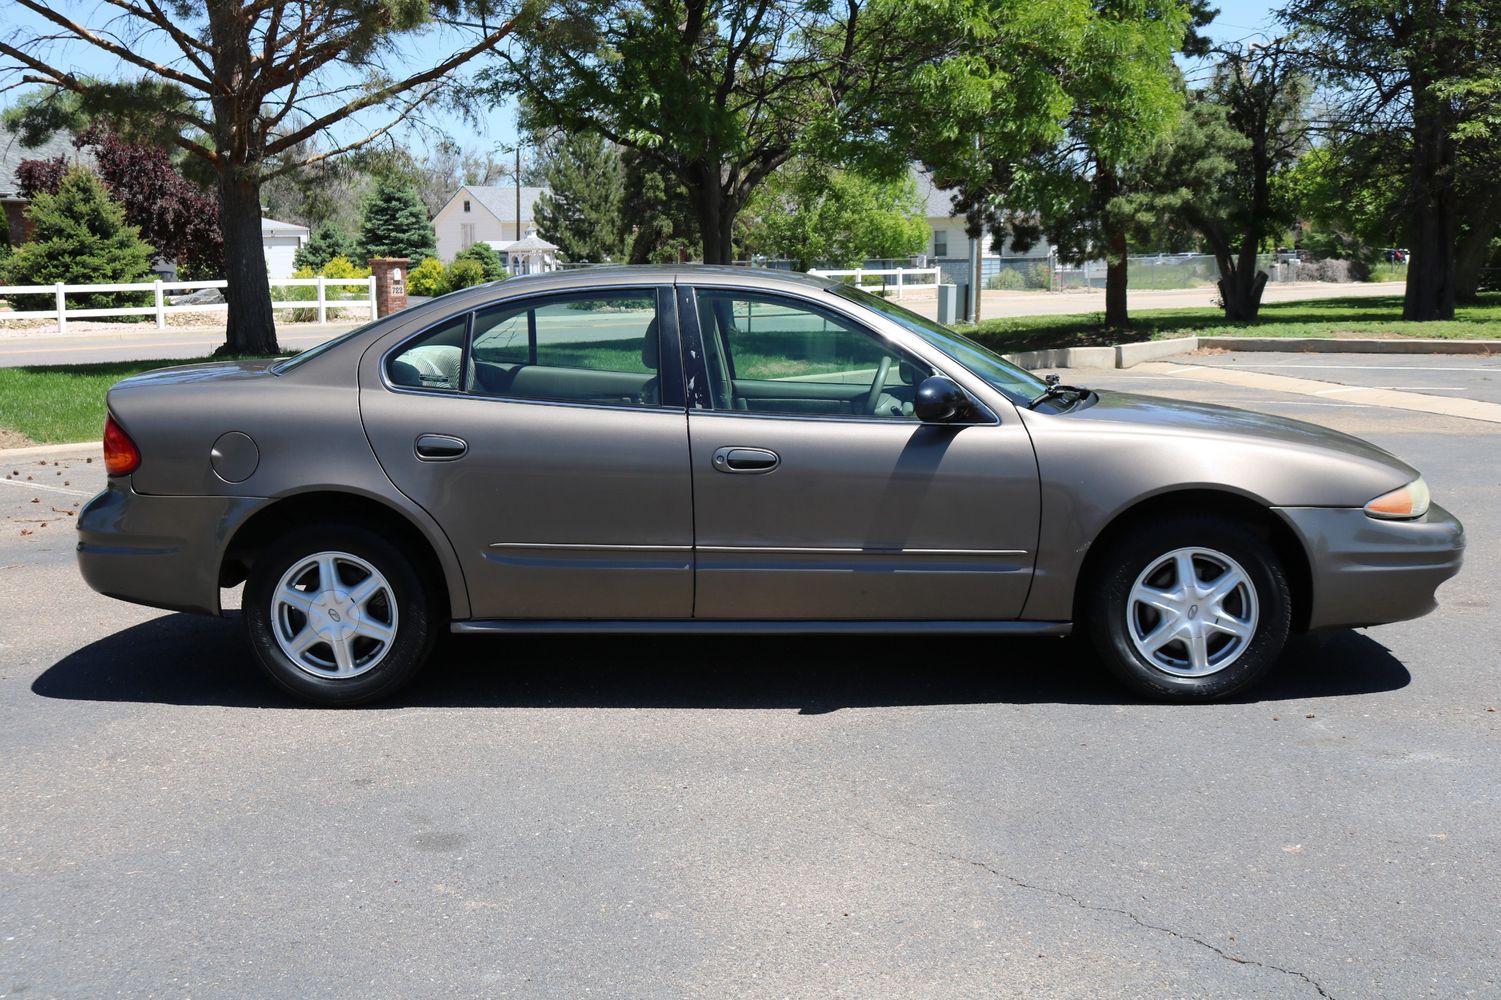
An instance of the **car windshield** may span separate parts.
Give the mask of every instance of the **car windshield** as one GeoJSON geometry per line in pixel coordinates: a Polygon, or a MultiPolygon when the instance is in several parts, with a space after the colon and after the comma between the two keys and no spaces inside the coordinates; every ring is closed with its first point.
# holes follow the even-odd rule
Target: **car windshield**
{"type": "Polygon", "coordinates": [[[990,350],[934,321],[928,319],[880,297],[848,285],[839,285],[831,289],[835,294],[871,309],[909,330],[983,380],[1016,401],[1026,403],[1045,390],[1046,384],[1041,378],[1009,362],[990,350]]]}

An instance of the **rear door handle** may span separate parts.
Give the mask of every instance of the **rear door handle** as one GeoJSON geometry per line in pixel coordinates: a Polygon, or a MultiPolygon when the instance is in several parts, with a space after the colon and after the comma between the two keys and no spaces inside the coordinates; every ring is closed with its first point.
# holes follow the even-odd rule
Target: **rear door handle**
{"type": "Polygon", "coordinates": [[[776,453],[767,449],[747,447],[723,447],[716,450],[713,455],[712,464],[717,471],[728,473],[753,474],[769,473],[778,467],[781,459],[776,453]]]}
{"type": "Polygon", "coordinates": [[[415,441],[415,451],[418,458],[425,461],[451,461],[461,458],[467,453],[468,447],[467,442],[460,438],[448,435],[430,433],[421,435],[415,441]]]}

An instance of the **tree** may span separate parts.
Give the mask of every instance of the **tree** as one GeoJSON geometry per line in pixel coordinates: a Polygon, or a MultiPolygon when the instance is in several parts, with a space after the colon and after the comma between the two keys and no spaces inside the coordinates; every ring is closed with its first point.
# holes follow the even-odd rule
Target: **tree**
{"type": "Polygon", "coordinates": [[[660,164],[628,149],[622,155],[625,177],[625,195],[622,213],[623,230],[627,246],[627,260],[629,264],[675,263],[692,259],[703,248],[696,213],[687,190],[675,174],[660,164]]]}
{"type": "MultiPolygon", "coordinates": [[[[159,147],[127,141],[97,121],[84,127],[74,138],[75,148],[92,150],[97,173],[111,197],[123,205],[127,223],[136,226],[158,257],[177,262],[185,271],[217,278],[222,271],[222,237],[218,228],[215,201],[179,173],[167,152],[159,147]]],[[[48,160],[23,160],[18,168],[22,190],[29,195],[37,191],[56,192],[67,167],[63,157],[48,160]]]]}
{"type": "Polygon", "coordinates": [[[858,157],[894,173],[905,168],[907,149],[894,138],[886,118],[889,109],[906,103],[924,66],[945,54],[955,34],[941,22],[955,17],[951,5],[915,5],[903,0],[850,0],[834,6],[817,0],[540,0],[516,33],[521,45],[497,52],[501,65],[489,76],[491,95],[520,98],[525,126],[536,132],[595,133],[672,174],[689,195],[707,264],[730,261],[735,219],[755,188],[796,152],[815,153],[832,163],[858,157]]]}
{"type": "Polygon", "coordinates": [[[307,243],[298,249],[294,256],[294,266],[299,269],[308,268],[316,272],[322,268],[332,259],[341,256],[351,260],[358,255],[356,240],[337,225],[327,223],[315,229],[307,243]]]}
{"type": "MultiPolygon", "coordinates": [[[[1398,141],[1405,161],[1402,173],[1406,242],[1411,251],[1402,315],[1409,320],[1453,319],[1459,289],[1457,255],[1462,233],[1461,216],[1475,208],[1484,209],[1483,227],[1501,223],[1501,205],[1489,201],[1495,193],[1501,158],[1484,163],[1497,149],[1495,122],[1497,64],[1501,59],[1501,18],[1497,17],[1494,0],[1293,0],[1281,17],[1307,37],[1310,57],[1331,84],[1333,131],[1337,137],[1385,133],[1398,141]],[[1465,180],[1483,178],[1490,176],[1466,197],[1465,180]]],[[[1477,243],[1488,244],[1490,238],[1477,231],[1477,243]]]]}
{"type": "Polygon", "coordinates": [[[752,198],[745,214],[749,221],[740,239],[748,252],[795,260],[799,269],[805,271],[822,262],[838,267],[853,267],[870,258],[904,258],[923,251],[929,233],[922,200],[910,175],[889,182],[848,171],[829,171],[818,164],[796,159],[772,176],[752,198]]]}
{"type": "Polygon", "coordinates": [[[1144,219],[1173,217],[1200,234],[1216,259],[1222,303],[1227,320],[1246,322],[1256,319],[1268,275],[1258,269],[1258,253],[1294,220],[1290,205],[1276,196],[1280,178],[1309,147],[1309,124],[1305,111],[1311,83],[1299,68],[1295,51],[1281,41],[1240,50],[1224,50],[1209,87],[1189,97],[1189,109],[1171,140],[1151,156],[1137,195],[1128,205],[1144,219]]]}
{"type": "Polygon", "coordinates": [[[389,179],[379,182],[366,203],[359,236],[360,253],[366,257],[404,257],[414,261],[436,255],[436,235],[424,204],[412,186],[399,180],[389,179]]]}
{"type": "MultiPolygon", "coordinates": [[[[74,4],[92,12],[95,5],[61,0],[13,0],[48,25],[46,32],[23,29],[0,41],[4,73],[76,95],[90,116],[107,115],[126,133],[180,148],[208,164],[216,179],[229,302],[226,352],[273,353],[277,346],[260,231],[260,188],[267,178],[356,149],[384,135],[439,94],[457,69],[508,36],[514,23],[488,24],[489,0],[472,0],[479,25],[457,23],[461,0],[346,0],[337,4],[295,0],[104,0],[119,12],[104,26],[89,26],[67,9],[74,4]],[[385,63],[408,39],[433,40],[424,29],[441,19],[466,35],[459,48],[412,72],[391,73],[385,63]],[[70,59],[49,57],[49,49],[56,44],[100,50],[134,75],[114,80],[87,78],[68,71],[70,59]],[[359,124],[362,111],[384,107],[390,116],[369,130],[359,124]],[[295,155],[313,138],[337,132],[330,146],[302,157],[295,155]]],[[[46,102],[40,103],[32,120],[46,116],[46,102]]]]}
{"type": "Polygon", "coordinates": [[[566,261],[603,263],[619,258],[623,244],[622,206],[625,189],[624,169],[618,151],[596,134],[580,133],[551,137],[540,146],[536,162],[537,173],[547,190],[538,198],[535,209],[539,232],[560,248],[560,255],[566,261]]]}
{"type": "MultiPolygon", "coordinates": [[[[33,227],[32,238],[15,249],[7,263],[7,281],[22,285],[63,283],[82,284],[134,282],[145,278],[151,271],[152,247],[140,238],[139,230],[126,222],[124,208],[110,196],[98,177],[83,167],[74,167],[65,173],[55,194],[37,192],[26,209],[33,227]]],[[[91,293],[79,297],[84,308],[106,308],[115,304],[115,294],[91,293]]],[[[36,308],[49,308],[50,302],[36,308]]]]}
{"type": "Polygon", "coordinates": [[[1027,251],[1045,234],[1061,259],[1077,263],[1104,256],[1107,262],[1105,325],[1122,328],[1129,324],[1127,292],[1128,216],[1118,199],[1127,192],[1124,178],[1136,162],[1171,132],[1182,110],[1180,75],[1172,61],[1175,51],[1201,51],[1205,42],[1196,31],[1214,15],[1202,5],[1158,4],[1144,0],[1101,0],[1091,5],[1076,44],[1056,50],[1060,116],[1055,140],[1020,152],[1012,142],[993,142],[994,154],[984,173],[961,184],[959,206],[968,217],[972,237],[990,230],[995,252],[1027,251]]]}

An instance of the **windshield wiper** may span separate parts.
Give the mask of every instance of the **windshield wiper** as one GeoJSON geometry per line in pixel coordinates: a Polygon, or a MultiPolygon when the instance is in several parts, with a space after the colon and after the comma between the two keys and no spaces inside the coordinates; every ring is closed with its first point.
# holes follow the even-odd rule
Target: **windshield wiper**
{"type": "Polygon", "coordinates": [[[1064,384],[1058,381],[1058,376],[1054,374],[1047,376],[1047,388],[1027,404],[1027,409],[1035,409],[1038,405],[1047,400],[1060,397],[1066,393],[1074,393],[1076,402],[1084,399],[1092,392],[1087,388],[1064,384]]]}

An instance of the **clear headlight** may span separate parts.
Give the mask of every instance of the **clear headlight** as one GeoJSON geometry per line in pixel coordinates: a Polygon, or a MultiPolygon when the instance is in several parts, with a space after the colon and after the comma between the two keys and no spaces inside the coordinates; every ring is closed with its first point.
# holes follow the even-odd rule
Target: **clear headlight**
{"type": "Polygon", "coordinates": [[[1431,498],[1429,489],[1423,478],[1420,477],[1412,482],[1372,500],[1365,505],[1364,510],[1368,516],[1381,519],[1411,519],[1423,516],[1429,509],[1431,498]]]}

